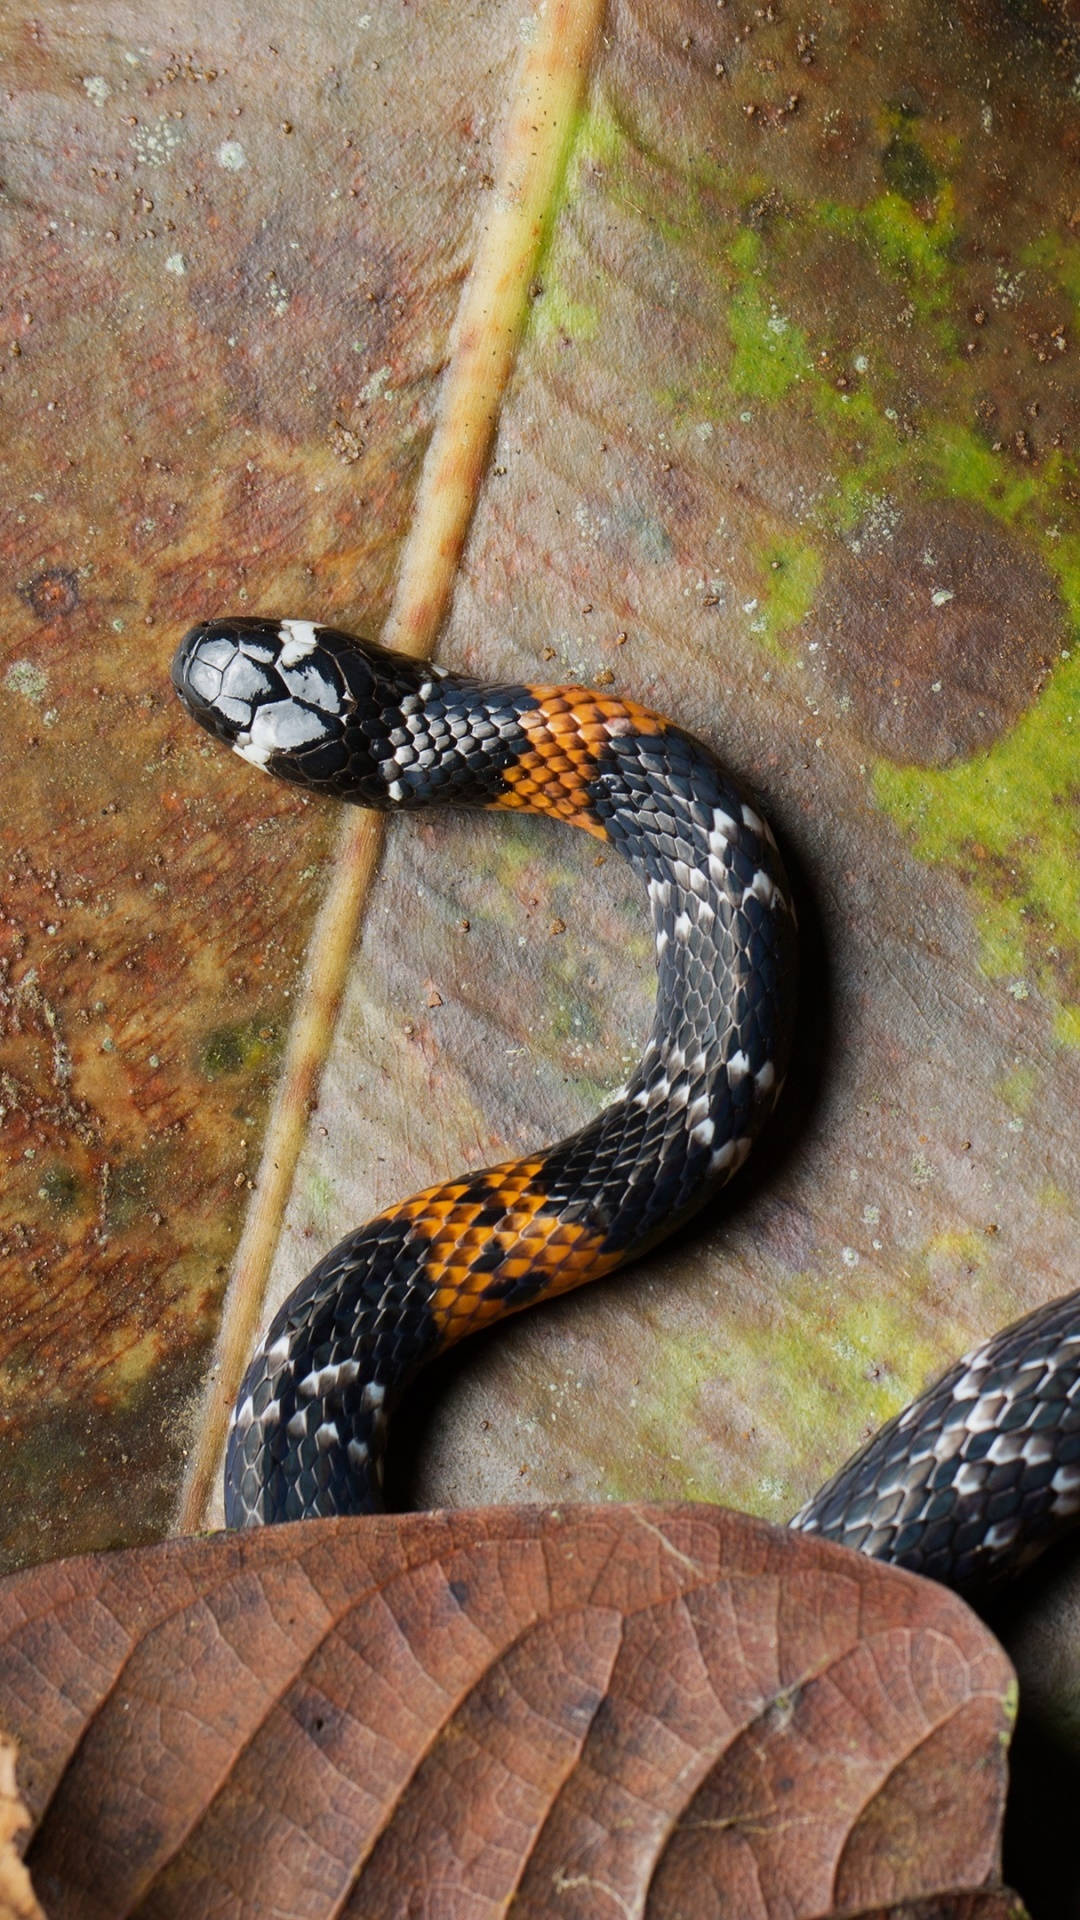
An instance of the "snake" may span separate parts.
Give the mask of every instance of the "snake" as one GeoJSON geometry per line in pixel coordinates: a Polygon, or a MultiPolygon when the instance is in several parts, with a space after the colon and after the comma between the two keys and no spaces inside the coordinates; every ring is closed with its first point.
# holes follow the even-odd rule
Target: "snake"
{"type": "MultiPolygon", "coordinates": [[[[798,1021],[798,932],[793,890],[775,837],[757,801],[702,741],[632,700],[584,686],[491,685],[311,620],[244,617],[205,620],[185,634],[172,663],[172,682],[189,716],[251,765],[320,794],[380,811],[411,811],[432,805],[541,813],[580,827],[624,856],[645,880],[655,941],[657,988],[654,1022],[635,1072],[588,1124],[551,1147],[428,1187],[348,1233],[314,1266],[277,1311],[240,1384],[225,1444],[225,1520],[229,1529],[382,1510],[389,1421],[419,1370],[466,1335],[637,1260],[708,1204],[742,1167],[782,1093],[798,1021]]],[[[870,1439],[788,1522],[794,1530],[856,1549],[973,1594],[1034,1557],[1080,1513],[1080,1294],[1038,1308],[967,1355],[870,1439]]]]}

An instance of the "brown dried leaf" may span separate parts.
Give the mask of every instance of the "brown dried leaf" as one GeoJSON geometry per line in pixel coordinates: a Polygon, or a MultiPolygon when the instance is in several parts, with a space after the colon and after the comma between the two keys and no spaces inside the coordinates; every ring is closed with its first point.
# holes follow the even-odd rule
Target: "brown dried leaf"
{"type": "Polygon", "coordinates": [[[955,1597],[873,1563],[717,1508],[511,1509],[304,1524],[58,1563],[13,1577],[0,1591],[0,1717],[20,1734],[24,1788],[36,1827],[27,1858],[52,1920],[65,1916],[394,1915],[542,1916],[810,1916],[896,1913],[1002,1920],[1016,1908],[994,1904],[1012,1672],[996,1641],[955,1597]]]}

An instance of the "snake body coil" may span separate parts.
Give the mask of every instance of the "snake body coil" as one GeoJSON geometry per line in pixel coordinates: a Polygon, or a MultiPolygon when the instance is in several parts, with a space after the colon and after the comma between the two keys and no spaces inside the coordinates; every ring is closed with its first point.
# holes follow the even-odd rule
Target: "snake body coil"
{"type": "MultiPolygon", "coordinates": [[[[786,876],[769,827],[704,745],[635,703],[575,687],[486,686],[311,622],[229,619],[193,628],[173,661],[173,682],[192,717],[250,762],[284,778],[368,807],[402,810],[436,804],[545,812],[580,826],[621,851],[646,879],[655,933],[659,986],[653,1029],[634,1077],[588,1126],[548,1150],[432,1187],[359,1227],[325,1256],[282,1306],[245,1375],[229,1429],[225,1519],[233,1527],[379,1508],[387,1421],[403,1388],[425,1362],[474,1329],[620,1267],[678,1227],[739,1169],[778,1096],[788,1061],[794,1007],[795,925],[786,876]]],[[[1080,1314],[1073,1309],[1063,1340],[1059,1309],[1044,1309],[969,1358],[873,1441],[792,1523],[959,1584],[970,1584],[1031,1535],[1041,1543],[1080,1507],[1080,1314]]]]}

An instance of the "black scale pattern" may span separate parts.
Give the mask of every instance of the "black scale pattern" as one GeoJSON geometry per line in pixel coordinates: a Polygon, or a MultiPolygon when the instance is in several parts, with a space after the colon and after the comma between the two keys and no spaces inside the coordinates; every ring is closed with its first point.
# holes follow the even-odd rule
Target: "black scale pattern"
{"type": "Polygon", "coordinates": [[[581,1132],[547,1151],[543,1179],[550,1203],[604,1231],[604,1249],[644,1251],[690,1216],[737,1170],[777,1096],[786,1070],[795,965],[795,928],[782,867],[760,821],[743,820],[744,797],[702,745],[671,726],[654,735],[629,734],[614,739],[600,760],[592,791],[594,809],[614,845],[648,881],[659,962],[656,1013],[642,1060],[621,1096],[581,1132]],[[716,814],[733,823],[721,860],[709,848],[718,846],[716,814]],[[762,873],[771,889],[769,904],[743,894],[762,873]]]}
{"type": "MultiPolygon", "coordinates": [[[[648,883],[657,942],[659,985],[655,1023],[641,1063],[628,1087],[588,1126],[529,1164],[537,1217],[520,1228],[519,1250],[537,1257],[506,1276],[507,1247],[477,1248],[468,1255],[467,1286],[512,1310],[641,1252],[699,1207],[737,1170],[779,1093],[787,1063],[793,1002],[795,932],[783,868],[769,832],[705,747],[662,721],[644,733],[612,702],[615,721],[591,761],[588,808],[648,883]]],[[[507,791],[504,776],[532,746],[521,720],[544,703],[536,689],[484,687],[336,633],[297,622],[222,621],[192,630],[176,657],[173,680],[192,716],[250,760],[283,777],[371,806],[490,805],[507,791]]],[[[231,1526],[378,1506],[383,1431],[395,1398],[418,1365],[459,1330],[454,1314],[435,1298],[429,1219],[395,1209],[338,1245],[285,1303],[247,1372],[234,1412],[226,1468],[226,1514],[231,1526]]],[[[480,1197],[486,1181],[508,1196],[492,1223],[517,1222],[518,1162],[467,1182],[480,1197]]],[[[549,741],[553,786],[559,787],[558,753],[549,741]]]]}
{"type": "Polygon", "coordinates": [[[328,1515],[342,1511],[343,1487],[351,1491],[353,1512],[378,1508],[388,1410],[383,1382],[405,1383],[440,1344],[430,1305],[433,1290],[424,1273],[429,1241],[406,1220],[380,1217],[341,1241],[308,1275],[280,1309],[246,1373],[230,1430],[226,1478],[230,1526],[328,1515]]]}
{"type": "MultiPolygon", "coordinates": [[[[644,1250],[700,1205],[734,1172],[780,1089],[791,1022],[795,932],[772,839],[709,753],[673,726],[615,731],[596,761],[588,802],[613,843],[643,874],[649,886],[658,950],[658,1000],[653,1032],[632,1082],[590,1125],[528,1165],[538,1228],[587,1232],[610,1265],[644,1250]]],[[[1080,1513],[1080,1293],[1040,1309],[970,1354],[865,1445],[790,1523],[973,1593],[1039,1551],[1080,1513]]],[[[523,721],[543,697],[526,687],[486,688],[309,623],[232,620],[193,630],[178,652],[172,678],[194,718],[249,759],[285,778],[377,808],[495,804],[529,743],[523,721]]],[[[229,1441],[226,1500],[230,1526],[378,1507],[385,1425],[399,1387],[450,1337],[433,1272],[433,1243],[422,1211],[394,1211],[347,1236],[313,1271],[279,1311],[242,1384],[229,1441]]],[[[513,1212],[522,1162],[455,1186],[472,1203],[473,1223],[492,1237],[471,1256],[467,1276],[511,1311],[554,1287],[550,1257],[503,1277],[505,1249],[495,1243],[513,1212]]]]}
{"type": "Polygon", "coordinates": [[[1080,1509],[1080,1294],[1052,1302],[999,1333],[956,1364],[922,1396],[877,1433],[794,1517],[791,1526],[850,1546],[974,1594],[1030,1560],[1073,1524],[1080,1509]]]}

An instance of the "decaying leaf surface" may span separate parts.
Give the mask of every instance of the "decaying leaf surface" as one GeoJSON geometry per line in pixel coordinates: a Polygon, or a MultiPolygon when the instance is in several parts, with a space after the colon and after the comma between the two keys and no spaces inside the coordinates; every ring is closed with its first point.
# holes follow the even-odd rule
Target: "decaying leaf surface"
{"type": "MultiPolygon", "coordinates": [[[[603,678],[697,730],[757,786],[807,881],[804,1100],[785,1165],[762,1172],[752,1197],[620,1279],[522,1321],[463,1360],[430,1425],[410,1495],[437,1504],[478,1498],[703,1495],[784,1517],[876,1422],[900,1407],[946,1359],[1037,1301],[1076,1287],[1080,1218],[1076,758],[1080,497],[1072,452],[1080,420],[1070,199],[1080,108],[1060,86],[1067,37],[1041,35],[1029,11],[894,6],[879,30],[856,5],[809,24],[743,7],[637,7],[610,9],[589,101],[440,657],[479,671],[538,679],[603,678]]],[[[431,821],[394,830],[324,1090],[328,1139],[312,1131],[274,1281],[278,1298],[336,1233],[426,1179],[526,1147],[584,1119],[635,1058],[653,997],[650,944],[635,883],[566,836],[517,824],[431,821]]]]}
{"type": "Polygon", "coordinates": [[[998,1644],[955,1597],[856,1557],[718,1509],[601,1507],[560,1512],[514,1509],[306,1524],[69,1561],[11,1577],[0,1590],[0,1718],[20,1735],[22,1784],[35,1824],[27,1862],[51,1920],[119,1915],[393,1915],[514,1913],[598,1920],[633,1913],[660,1920],[874,1913],[924,1901],[915,1911],[984,1917],[1016,1910],[979,1902],[995,1875],[1013,1682],[998,1644]]]}
{"type": "Polygon", "coordinates": [[[144,1538],[166,1526],[232,1250],[257,1164],[262,1115],[294,1010],[298,965],[320,888],[331,822],[264,783],[239,783],[182,721],[168,683],[168,661],[183,629],[212,611],[305,604],[314,576],[377,627],[389,598],[499,116],[516,60],[520,8],[433,4],[363,15],[343,7],[228,9],[205,0],[185,10],[109,0],[29,18],[9,8],[0,20],[4,75],[0,354],[7,486],[0,541],[4,618],[0,640],[0,895],[0,1101],[6,1168],[0,1208],[0,1554],[6,1563],[144,1538]]]}

